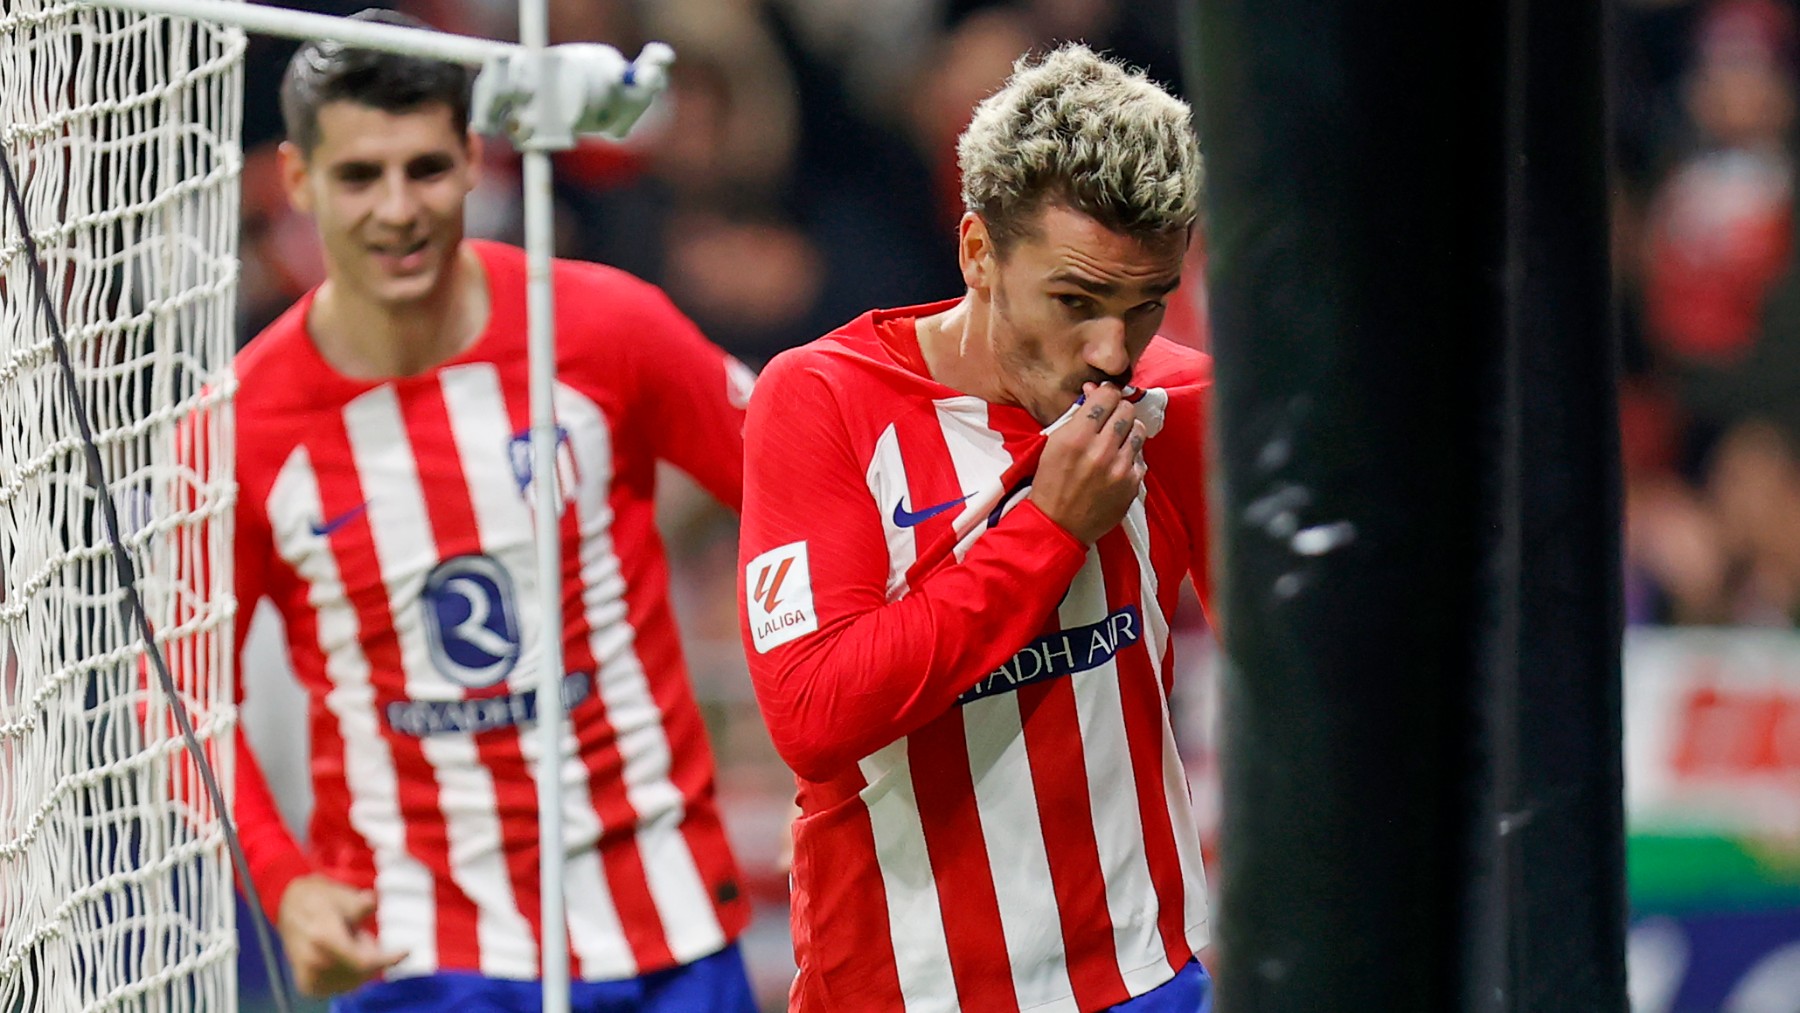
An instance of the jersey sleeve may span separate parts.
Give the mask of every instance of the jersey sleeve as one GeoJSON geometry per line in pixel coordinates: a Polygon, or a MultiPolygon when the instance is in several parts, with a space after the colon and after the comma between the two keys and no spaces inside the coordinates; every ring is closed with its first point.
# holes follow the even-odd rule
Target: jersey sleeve
{"type": "MultiPolygon", "coordinates": [[[[241,722],[237,729],[233,811],[257,896],[271,920],[278,918],[282,897],[292,880],[316,870],[284,821],[241,722]]],[[[236,695],[241,708],[250,674],[243,664],[245,642],[256,606],[268,592],[270,565],[275,553],[267,520],[245,489],[236,508],[233,559],[233,581],[237,610],[234,650],[237,663],[236,695]]]]}
{"type": "Polygon", "coordinates": [[[1159,339],[1141,367],[1148,383],[1165,388],[1170,397],[1163,430],[1146,444],[1144,453],[1151,480],[1162,484],[1180,515],[1187,539],[1190,576],[1205,612],[1212,617],[1209,522],[1206,484],[1207,424],[1212,378],[1211,359],[1206,354],[1159,339]]]}
{"type": "Polygon", "coordinates": [[[961,562],[950,561],[918,580],[902,598],[887,600],[888,554],[884,530],[826,366],[819,356],[790,353],[775,360],[760,380],[748,417],[746,486],[740,553],[740,613],[752,680],[775,746],[789,765],[804,778],[819,782],[947,712],[960,696],[1040,632],[1086,557],[1087,548],[1026,500],[973,543],[961,562]]]}
{"type": "Polygon", "coordinates": [[[1167,490],[1181,517],[1187,540],[1190,575],[1205,611],[1211,616],[1212,604],[1209,559],[1208,512],[1204,477],[1205,467],[1206,389],[1195,385],[1169,389],[1170,398],[1163,432],[1147,443],[1144,454],[1149,471],[1167,490]]]}
{"type": "Polygon", "coordinates": [[[741,508],[743,489],[743,434],[745,412],[755,374],[712,342],[659,289],[634,279],[635,294],[628,300],[630,317],[622,344],[633,374],[632,405],[644,424],[636,430],[654,440],[656,455],[686,472],[719,501],[736,511],[741,508]]]}

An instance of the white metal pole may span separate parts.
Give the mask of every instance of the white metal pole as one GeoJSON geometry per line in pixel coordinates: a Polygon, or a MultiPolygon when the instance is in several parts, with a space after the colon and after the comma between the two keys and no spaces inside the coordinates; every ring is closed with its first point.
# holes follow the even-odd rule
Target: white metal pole
{"type": "MultiPolygon", "coordinates": [[[[539,741],[538,807],[542,941],[540,959],[544,1013],[569,1013],[570,979],[564,892],[563,749],[565,707],[562,695],[564,618],[560,514],[564,500],[558,466],[559,435],[554,403],[556,374],[552,261],[554,234],[550,153],[538,144],[529,143],[522,149],[522,178],[527,260],[528,358],[540,608],[543,624],[540,680],[536,707],[539,741]]],[[[548,40],[547,0],[520,0],[520,44],[538,67],[548,40]]]]}
{"type": "Polygon", "coordinates": [[[227,0],[103,0],[95,5],[147,14],[173,16],[230,25],[266,34],[305,39],[331,39],[353,46],[477,66],[518,50],[513,44],[441,32],[227,0]]]}

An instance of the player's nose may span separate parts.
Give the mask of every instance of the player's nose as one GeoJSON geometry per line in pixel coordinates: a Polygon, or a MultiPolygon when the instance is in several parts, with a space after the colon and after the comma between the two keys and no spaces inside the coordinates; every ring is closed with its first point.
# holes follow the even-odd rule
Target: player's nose
{"type": "Polygon", "coordinates": [[[384,178],[374,209],[375,218],[384,224],[401,225],[410,224],[418,214],[419,201],[410,182],[404,179],[384,178]]]}
{"type": "Polygon", "coordinates": [[[1104,317],[1092,321],[1083,352],[1083,361],[1092,368],[1110,377],[1130,373],[1131,360],[1126,340],[1126,329],[1123,321],[1113,317],[1104,317]]]}

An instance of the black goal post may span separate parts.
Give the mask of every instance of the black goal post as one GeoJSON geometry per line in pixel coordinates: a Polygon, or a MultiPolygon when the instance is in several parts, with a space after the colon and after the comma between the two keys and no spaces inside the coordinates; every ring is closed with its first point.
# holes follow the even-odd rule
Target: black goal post
{"type": "Polygon", "coordinates": [[[1222,900],[1214,923],[1221,1013],[1625,1011],[1620,668],[1621,598],[1616,383],[1608,256],[1605,6],[1598,0],[1458,4],[1434,0],[1184,0],[1183,44],[1206,164],[1206,241],[1216,383],[1211,461],[1218,616],[1224,646],[1222,900]]]}

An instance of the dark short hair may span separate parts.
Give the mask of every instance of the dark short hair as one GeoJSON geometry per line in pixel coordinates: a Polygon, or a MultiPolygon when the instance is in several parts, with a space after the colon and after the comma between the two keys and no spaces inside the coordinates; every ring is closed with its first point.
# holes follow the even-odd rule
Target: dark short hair
{"type": "MultiPolygon", "coordinates": [[[[397,115],[437,103],[448,108],[458,133],[467,131],[474,72],[461,64],[352,47],[333,41],[310,41],[300,47],[289,62],[280,88],[280,104],[288,139],[308,156],[319,143],[319,110],[333,101],[350,101],[397,115]]],[[[373,8],[352,15],[353,19],[416,28],[430,28],[423,21],[403,13],[373,8]]]]}

